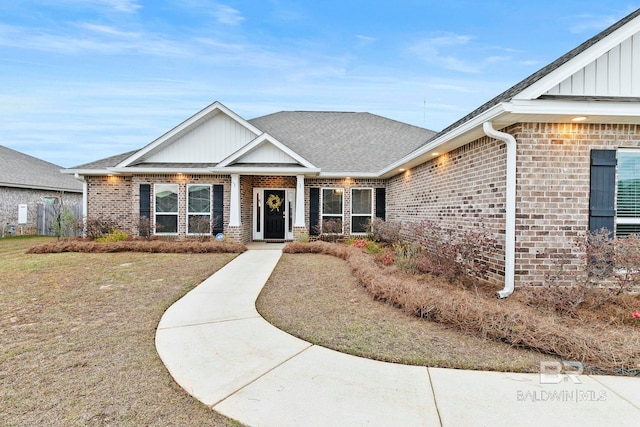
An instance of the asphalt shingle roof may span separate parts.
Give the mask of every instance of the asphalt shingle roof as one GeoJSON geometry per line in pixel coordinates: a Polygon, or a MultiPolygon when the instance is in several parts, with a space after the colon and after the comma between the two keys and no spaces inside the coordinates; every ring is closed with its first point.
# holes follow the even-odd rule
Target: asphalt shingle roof
{"type": "Polygon", "coordinates": [[[54,190],[59,191],[82,192],[82,183],[71,176],[62,174],[60,166],[45,161],[11,149],[0,145],[0,186],[54,190]]]}
{"type": "Polygon", "coordinates": [[[434,135],[434,131],[429,130],[368,113],[350,112],[320,112],[295,111],[275,113],[249,120],[251,124],[274,137],[279,141],[325,172],[377,172],[417,148],[434,135]]]}

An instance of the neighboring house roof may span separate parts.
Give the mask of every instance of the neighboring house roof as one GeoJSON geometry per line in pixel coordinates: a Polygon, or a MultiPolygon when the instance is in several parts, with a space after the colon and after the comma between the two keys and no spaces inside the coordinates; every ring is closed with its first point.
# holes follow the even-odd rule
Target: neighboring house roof
{"type": "Polygon", "coordinates": [[[368,113],[348,112],[324,112],[294,111],[292,112],[280,112],[256,118],[248,121],[258,128],[268,133],[322,170],[323,174],[332,172],[343,173],[357,172],[372,173],[377,172],[393,161],[401,158],[421,145],[436,132],[368,113]]]}
{"type": "Polygon", "coordinates": [[[57,191],[72,192],[82,192],[82,183],[73,177],[61,173],[61,167],[45,161],[11,149],[4,146],[0,146],[0,186],[22,188],[57,191]]]}

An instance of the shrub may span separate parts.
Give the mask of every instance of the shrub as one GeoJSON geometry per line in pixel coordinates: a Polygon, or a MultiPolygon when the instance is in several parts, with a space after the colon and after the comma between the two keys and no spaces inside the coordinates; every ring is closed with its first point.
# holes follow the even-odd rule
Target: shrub
{"type": "Polygon", "coordinates": [[[387,222],[380,218],[375,218],[368,224],[368,239],[376,242],[380,242],[392,244],[401,241],[401,223],[391,222],[387,222]]]}
{"type": "Polygon", "coordinates": [[[94,217],[88,217],[78,226],[84,227],[86,237],[91,240],[95,240],[100,237],[101,237],[110,233],[115,229],[119,228],[118,223],[114,220],[110,218],[94,217]]]}
{"type": "Polygon", "coordinates": [[[240,243],[234,242],[210,242],[188,241],[165,241],[155,240],[151,241],[141,240],[132,240],[100,243],[95,241],[75,240],[62,240],[58,241],[45,243],[31,247],[27,252],[35,254],[71,252],[94,253],[131,252],[170,253],[241,253],[246,251],[246,246],[240,243]]]}
{"type": "Polygon", "coordinates": [[[569,250],[543,254],[553,258],[553,269],[545,275],[545,287],[536,291],[542,299],[559,311],[570,311],[589,298],[600,304],[616,296],[630,293],[640,287],[640,236],[634,234],[624,237],[613,237],[608,229],[603,229],[593,232],[585,232],[576,237],[574,245],[579,255],[569,250]],[[581,271],[568,267],[576,263],[581,271]]]}
{"type": "Polygon", "coordinates": [[[126,232],[121,231],[116,227],[109,233],[96,239],[97,242],[105,243],[106,242],[116,242],[128,240],[129,236],[126,232]]]}
{"type": "Polygon", "coordinates": [[[329,220],[324,220],[318,225],[314,226],[314,231],[319,235],[321,240],[331,242],[335,242],[341,237],[343,232],[342,225],[342,221],[339,219],[327,219],[329,220]]]}
{"type": "Polygon", "coordinates": [[[443,276],[452,282],[462,282],[466,276],[481,279],[486,279],[489,271],[489,260],[497,250],[497,242],[489,232],[481,225],[462,231],[446,230],[433,221],[421,221],[407,225],[409,234],[414,238],[417,245],[424,251],[413,251],[419,259],[415,261],[415,266],[419,271],[443,276]]]}
{"type": "Polygon", "coordinates": [[[393,245],[395,252],[395,262],[397,267],[401,270],[409,272],[416,272],[418,264],[418,256],[422,253],[422,248],[415,243],[409,242],[405,243],[397,243],[393,245]]]}

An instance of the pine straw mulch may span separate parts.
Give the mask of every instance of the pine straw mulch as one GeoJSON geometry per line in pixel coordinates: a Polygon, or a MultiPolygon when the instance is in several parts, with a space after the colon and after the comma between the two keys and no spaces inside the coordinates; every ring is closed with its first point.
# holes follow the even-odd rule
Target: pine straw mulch
{"type": "Polygon", "coordinates": [[[244,244],[233,242],[201,241],[191,240],[170,241],[164,240],[129,240],[114,242],[98,242],[90,240],[78,239],[63,239],[35,245],[28,249],[27,254],[61,253],[66,252],[99,253],[136,252],[161,253],[241,253],[247,250],[244,244]]]}
{"type": "Polygon", "coordinates": [[[304,243],[293,242],[284,247],[284,253],[318,253],[336,256],[348,262],[356,279],[376,298],[421,317],[466,332],[521,348],[532,349],[564,359],[583,363],[586,373],[601,373],[619,375],[640,375],[640,324],[629,319],[632,311],[640,306],[640,295],[628,295],[618,297],[598,306],[584,302],[580,309],[563,314],[546,307],[535,298],[535,294],[518,289],[510,298],[500,300],[495,297],[496,289],[480,285],[471,288],[451,284],[425,276],[411,275],[378,265],[373,256],[360,249],[349,246],[322,242],[304,243]]]}

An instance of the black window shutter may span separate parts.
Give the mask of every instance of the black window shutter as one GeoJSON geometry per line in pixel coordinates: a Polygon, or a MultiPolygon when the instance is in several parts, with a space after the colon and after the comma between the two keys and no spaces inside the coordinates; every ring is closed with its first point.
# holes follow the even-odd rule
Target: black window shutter
{"type": "Polygon", "coordinates": [[[616,150],[597,150],[593,149],[591,153],[590,188],[590,199],[589,230],[593,232],[603,228],[614,231],[615,209],[616,160],[616,150]]]}
{"type": "Polygon", "coordinates": [[[386,188],[375,188],[375,200],[376,198],[375,207],[375,218],[381,218],[382,220],[386,220],[386,188]]]}
{"type": "Polygon", "coordinates": [[[213,210],[212,214],[213,228],[213,234],[223,233],[224,227],[223,221],[224,213],[224,185],[213,185],[213,210]]]}
{"type": "Polygon", "coordinates": [[[150,218],[150,208],[151,188],[151,184],[140,184],[139,214],[140,218],[150,218]]]}
{"type": "Polygon", "coordinates": [[[319,223],[320,215],[320,188],[310,188],[309,214],[309,235],[314,236],[319,234],[316,227],[319,223]]]}

